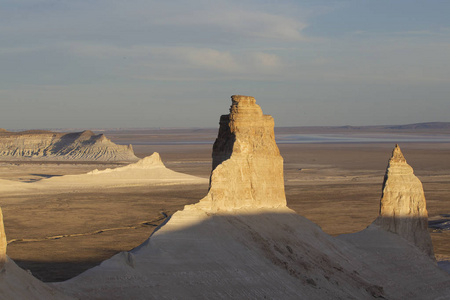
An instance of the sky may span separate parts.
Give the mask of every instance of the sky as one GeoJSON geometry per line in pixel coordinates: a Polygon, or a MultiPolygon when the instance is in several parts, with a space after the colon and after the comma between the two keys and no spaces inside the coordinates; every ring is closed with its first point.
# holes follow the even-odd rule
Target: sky
{"type": "Polygon", "coordinates": [[[228,113],[231,95],[237,94],[254,96],[264,112],[274,117],[276,126],[298,126],[385,125],[440,121],[450,123],[450,1],[376,0],[296,0],[174,0],[168,1],[134,0],[2,0],[0,4],[0,128],[12,129],[186,127],[218,127],[219,115],[228,113]]]}

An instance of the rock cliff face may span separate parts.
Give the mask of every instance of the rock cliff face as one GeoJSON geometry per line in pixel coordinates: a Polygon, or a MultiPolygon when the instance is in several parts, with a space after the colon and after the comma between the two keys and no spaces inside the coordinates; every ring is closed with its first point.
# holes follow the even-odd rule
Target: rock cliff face
{"type": "Polygon", "coordinates": [[[245,207],[262,208],[285,207],[286,203],[284,189],[283,166],[283,159],[275,142],[274,129],[274,119],[268,115],[263,115],[261,108],[256,103],[253,97],[233,95],[230,114],[221,116],[218,136],[213,147],[213,170],[211,176],[209,194],[197,204],[204,209],[214,211],[236,209],[245,207]]]}
{"type": "Polygon", "coordinates": [[[428,231],[428,215],[426,207],[426,202],[421,181],[414,175],[412,167],[408,165],[398,145],[396,145],[389,161],[385,176],[382,195],[380,203],[380,208],[379,217],[373,222],[388,231],[396,233],[414,244],[425,253],[434,259],[433,249],[430,235],[428,231]]]}
{"type": "Polygon", "coordinates": [[[96,135],[91,131],[87,131],[76,133],[58,133],[46,131],[4,132],[0,132],[0,160],[17,159],[61,159],[91,161],[137,161],[138,159],[134,154],[133,150],[131,145],[116,145],[108,139],[102,134],[96,135]]]}
{"type": "Polygon", "coordinates": [[[1,207],[0,210],[0,271],[2,270],[6,261],[6,250],[7,244],[6,237],[4,229],[3,221],[3,217],[1,207]]]}

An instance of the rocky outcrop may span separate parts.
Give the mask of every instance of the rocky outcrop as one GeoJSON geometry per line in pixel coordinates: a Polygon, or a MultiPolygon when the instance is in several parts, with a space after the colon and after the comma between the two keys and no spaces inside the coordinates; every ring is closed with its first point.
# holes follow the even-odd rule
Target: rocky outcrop
{"type": "Polygon", "coordinates": [[[264,115],[260,107],[255,102],[254,97],[235,95],[231,97],[232,103],[230,110],[230,114],[221,116],[218,136],[213,147],[213,168],[210,180],[209,194],[197,204],[204,209],[213,211],[235,209],[246,207],[262,208],[285,207],[286,203],[284,190],[283,161],[275,141],[274,130],[274,119],[268,115],[264,115]]]}
{"type": "Polygon", "coordinates": [[[102,134],[96,135],[90,130],[76,133],[58,133],[47,131],[2,132],[0,132],[0,160],[19,159],[32,159],[37,160],[41,159],[56,160],[63,160],[102,161],[137,161],[138,159],[134,154],[133,150],[131,145],[118,145],[112,142],[102,134]]]}
{"type": "Polygon", "coordinates": [[[189,205],[174,214],[141,245],[127,253],[120,253],[74,278],[56,285],[61,290],[80,299],[213,299],[393,299],[444,299],[450,292],[450,277],[442,272],[415,246],[404,239],[377,226],[359,233],[350,235],[347,241],[329,236],[316,225],[287,208],[283,189],[282,160],[273,137],[273,119],[269,116],[264,116],[252,97],[233,96],[230,114],[221,117],[219,135],[213,148],[213,168],[208,195],[197,204],[189,205]]]}
{"type": "Polygon", "coordinates": [[[6,237],[4,229],[3,221],[3,217],[1,207],[0,210],[0,271],[2,270],[6,261],[6,250],[7,244],[6,237]]]}
{"type": "Polygon", "coordinates": [[[382,196],[380,202],[380,209],[379,216],[373,223],[386,230],[397,234],[414,244],[425,253],[434,259],[433,249],[430,235],[428,231],[428,215],[426,207],[426,202],[421,181],[414,175],[412,167],[408,165],[398,145],[396,145],[389,161],[384,180],[382,196]]]}

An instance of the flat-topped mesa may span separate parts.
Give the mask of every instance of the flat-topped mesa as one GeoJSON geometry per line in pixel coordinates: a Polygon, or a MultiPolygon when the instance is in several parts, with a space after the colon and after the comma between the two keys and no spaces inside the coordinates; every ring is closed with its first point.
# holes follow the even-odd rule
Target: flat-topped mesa
{"type": "Polygon", "coordinates": [[[426,202],[421,181],[414,175],[412,167],[408,165],[398,145],[396,145],[389,161],[384,180],[382,196],[380,202],[380,210],[378,218],[373,223],[388,231],[396,233],[414,244],[425,253],[434,259],[434,254],[430,235],[428,231],[428,215],[426,207],[426,202]]]}
{"type": "Polygon", "coordinates": [[[235,95],[231,97],[232,103],[229,115],[222,115],[220,119],[220,126],[218,136],[213,147],[213,169],[210,179],[209,194],[197,204],[204,209],[215,211],[243,208],[273,208],[286,206],[286,201],[284,189],[283,168],[283,159],[275,142],[274,127],[274,119],[268,115],[263,115],[261,108],[255,103],[254,97],[235,95]]]}
{"type": "Polygon", "coordinates": [[[0,209],[0,271],[2,270],[5,264],[7,258],[6,255],[6,250],[7,244],[5,232],[4,230],[3,217],[1,207],[0,209]]]}

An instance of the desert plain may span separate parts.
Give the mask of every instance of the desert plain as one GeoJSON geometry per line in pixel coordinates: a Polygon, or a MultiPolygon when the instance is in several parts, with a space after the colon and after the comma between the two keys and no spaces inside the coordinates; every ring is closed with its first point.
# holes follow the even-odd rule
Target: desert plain
{"type": "MultiPolygon", "coordinates": [[[[104,188],[92,185],[80,188],[32,191],[8,189],[3,192],[1,198],[6,233],[8,240],[8,256],[23,268],[29,270],[36,277],[44,281],[61,281],[71,278],[119,252],[130,250],[143,243],[164,220],[185,205],[195,203],[207,194],[212,162],[211,155],[212,146],[218,130],[190,130],[162,129],[158,130],[106,130],[105,135],[117,144],[132,144],[136,156],[142,158],[158,151],[166,167],[174,171],[196,176],[205,180],[193,183],[134,185],[130,184],[104,188]]],[[[423,183],[430,220],[444,219],[450,217],[450,141],[426,139],[430,132],[420,132],[423,139],[417,138],[417,132],[398,132],[394,134],[378,131],[377,135],[390,138],[347,141],[340,139],[323,141],[295,142],[283,140],[282,136],[290,136],[296,129],[277,129],[278,146],[284,159],[284,177],[287,202],[289,207],[317,224],[327,233],[333,236],[360,231],[369,225],[378,215],[382,185],[387,163],[397,139],[408,162],[423,183]]],[[[33,182],[64,175],[84,174],[96,170],[121,167],[124,163],[56,161],[0,161],[0,179],[9,182],[33,182]]],[[[437,261],[450,260],[450,230],[437,230],[429,228],[437,261]]],[[[306,135],[318,134],[317,130],[301,132],[306,135]]],[[[446,136],[445,132],[439,132],[440,137],[446,136]]]]}

